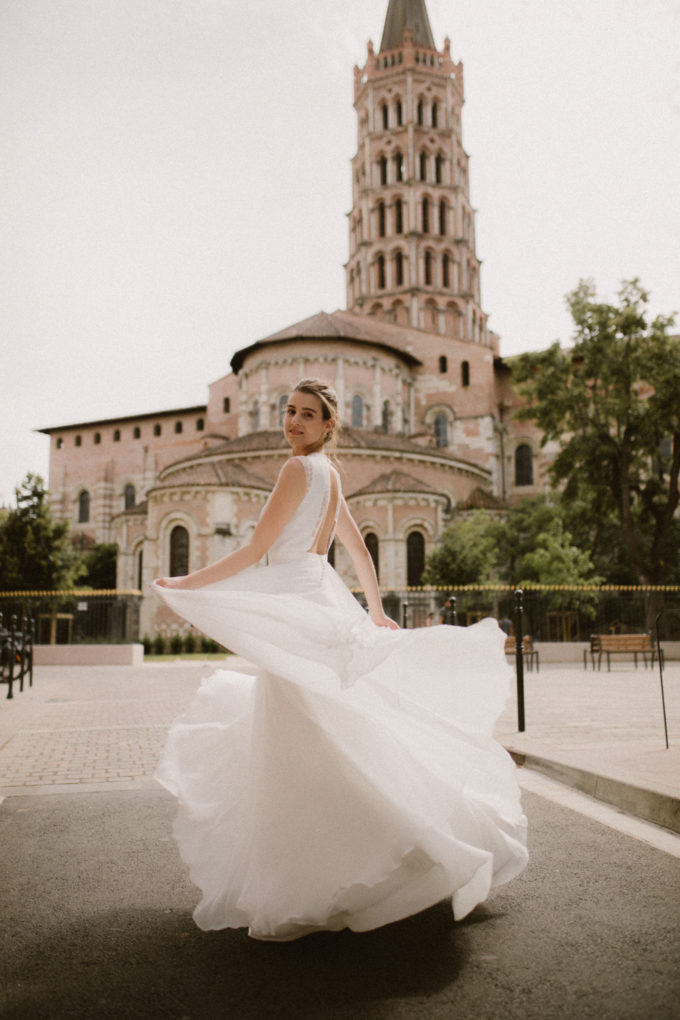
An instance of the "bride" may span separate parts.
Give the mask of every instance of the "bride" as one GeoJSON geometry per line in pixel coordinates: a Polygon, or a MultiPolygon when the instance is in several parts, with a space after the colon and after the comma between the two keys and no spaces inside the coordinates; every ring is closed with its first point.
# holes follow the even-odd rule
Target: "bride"
{"type": "Polygon", "coordinates": [[[504,655],[504,634],[490,618],[466,629],[447,626],[402,631],[384,614],[372,561],[343,498],[339,475],[328,456],[338,425],[337,399],[332,389],[319,380],[299,381],[285,409],[284,433],[291,451],[249,542],[213,564],[183,577],[157,579],[152,588],[181,616],[258,667],[257,677],[220,669],[203,683],[187,712],[173,724],[156,777],[180,802],[174,832],[192,879],[203,893],[193,917],[200,928],[247,927],[251,938],[286,941],[320,930],[368,930],[408,916],[450,897],[455,918],[462,918],[497,885],[515,877],[526,865],[526,826],[511,758],[492,737],[492,728],[506,701],[509,671],[504,655]],[[368,616],[328,563],[327,552],[336,534],[348,551],[367,600],[368,616]],[[267,566],[256,566],[266,552],[267,566]]]}

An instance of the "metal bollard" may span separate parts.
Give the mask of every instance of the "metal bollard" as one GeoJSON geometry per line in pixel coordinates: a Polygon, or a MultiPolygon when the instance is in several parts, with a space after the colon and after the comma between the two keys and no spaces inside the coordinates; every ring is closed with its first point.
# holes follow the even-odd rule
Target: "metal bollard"
{"type": "Polygon", "coordinates": [[[14,669],[16,658],[16,643],[15,645],[16,636],[17,616],[13,614],[10,619],[9,655],[9,670],[8,675],[9,689],[7,697],[9,699],[13,698],[14,669]]]}
{"type": "Polygon", "coordinates": [[[524,681],[523,634],[523,590],[519,588],[514,591],[515,601],[515,616],[516,662],[517,704],[518,718],[518,732],[525,732],[524,681]]]}
{"type": "Polygon", "coordinates": [[[408,602],[403,600],[402,605],[402,628],[407,630],[408,624],[408,602]]]}

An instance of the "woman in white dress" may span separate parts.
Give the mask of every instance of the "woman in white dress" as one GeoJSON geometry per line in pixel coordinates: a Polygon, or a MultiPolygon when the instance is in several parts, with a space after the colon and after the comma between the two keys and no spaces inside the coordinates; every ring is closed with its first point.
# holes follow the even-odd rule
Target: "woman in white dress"
{"type": "Polygon", "coordinates": [[[288,399],[283,430],[291,450],[249,543],[215,563],[183,577],[158,579],[152,587],[174,610],[210,636],[258,666],[257,677],[220,669],[204,682],[187,712],[174,723],[156,776],[180,801],[174,832],[191,877],[203,894],[193,918],[203,930],[246,926],[252,938],[284,941],[319,930],[368,930],[408,916],[450,897],[455,918],[462,918],[496,886],[516,876],[526,865],[526,827],[512,760],[491,734],[507,696],[510,672],[504,657],[504,634],[492,619],[467,628],[441,627],[403,631],[384,614],[372,561],[342,495],[339,475],[326,454],[338,425],[336,394],[321,381],[302,380],[288,399]],[[326,560],[335,535],[347,548],[368,603],[367,615],[326,560]],[[268,566],[255,566],[267,552],[268,566]]]}

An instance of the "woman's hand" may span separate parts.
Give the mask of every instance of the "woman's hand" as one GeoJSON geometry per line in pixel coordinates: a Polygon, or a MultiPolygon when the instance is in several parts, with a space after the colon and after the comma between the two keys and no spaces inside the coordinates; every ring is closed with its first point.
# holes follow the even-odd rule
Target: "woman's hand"
{"type": "Polygon", "coordinates": [[[370,613],[370,618],[374,624],[381,627],[385,627],[391,629],[400,629],[398,624],[387,616],[382,612],[377,612],[375,613],[370,613]]]}
{"type": "Polygon", "coordinates": [[[175,589],[182,589],[186,587],[186,577],[182,576],[177,577],[164,577],[155,579],[154,584],[161,587],[175,589]]]}

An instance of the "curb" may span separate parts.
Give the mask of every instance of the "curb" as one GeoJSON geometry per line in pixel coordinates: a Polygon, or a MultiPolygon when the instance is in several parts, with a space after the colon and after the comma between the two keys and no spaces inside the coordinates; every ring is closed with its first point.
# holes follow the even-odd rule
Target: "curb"
{"type": "Polygon", "coordinates": [[[506,746],[508,752],[518,766],[531,769],[634,816],[653,823],[680,834],[680,798],[644,788],[616,778],[604,776],[580,768],[528,753],[506,746]]]}

